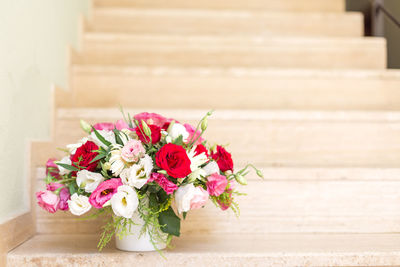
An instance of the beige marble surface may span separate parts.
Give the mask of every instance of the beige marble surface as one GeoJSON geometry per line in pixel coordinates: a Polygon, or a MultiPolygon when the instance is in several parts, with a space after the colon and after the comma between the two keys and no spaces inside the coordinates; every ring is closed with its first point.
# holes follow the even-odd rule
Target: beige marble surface
{"type": "Polygon", "coordinates": [[[137,253],[117,251],[113,243],[101,253],[96,250],[98,235],[38,235],[20,246],[9,253],[7,261],[9,266],[128,266],[282,266],[377,266],[390,265],[394,266],[400,264],[400,234],[280,234],[246,235],[234,234],[236,235],[186,236],[173,240],[174,248],[164,251],[165,260],[156,252],[137,253]]]}

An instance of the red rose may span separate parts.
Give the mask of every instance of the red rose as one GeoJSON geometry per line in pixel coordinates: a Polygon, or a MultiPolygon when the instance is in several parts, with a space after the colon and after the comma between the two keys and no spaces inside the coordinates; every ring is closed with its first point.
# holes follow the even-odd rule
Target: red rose
{"type": "Polygon", "coordinates": [[[169,175],[175,178],[183,178],[191,173],[190,165],[191,163],[184,148],[180,146],[175,144],[170,143],[165,145],[157,152],[156,157],[156,164],[162,169],[166,170],[169,175]]]}
{"type": "Polygon", "coordinates": [[[217,163],[221,171],[224,172],[228,170],[234,171],[233,170],[233,163],[232,158],[230,153],[225,150],[222,146],[217,146],[217,152],[211,154],[212,157],[217,163]]]}
{"type": "Polygon", "coordinates": [[[92,141],[87,141],[87,142],[77,149],[75,153],[70,158],[73,166],[76,167],[80,169],[84,169],[89,171],[93,171],[96,169],[98,161],[92,162],[91,164],[91,162],[98,154],[98,152],[94,152],[100,148],[92,141]]]}
{"type": "Polygon", "coordinates": [[[195,150],[195,156],[196,156],[204,152],[208,159],[209,156],[207,148],[204,145],[200,144],[198,145],[197,146],[195,150]]]}
{"type": "MultiPolygon", "coordinates": [[[[155,125],[148,125],[151,131],[151,138],[152,144],[154,144],[160,141],[161,137],[161,128],[155,125]]],[[[143,129],[141,125],[140,127],[136,127],[135,131],[136,131],[137,136],[138,136],[142,143],[146,143],[146,144],[150,142],[149,137],[145,135],[143,129]]]]}

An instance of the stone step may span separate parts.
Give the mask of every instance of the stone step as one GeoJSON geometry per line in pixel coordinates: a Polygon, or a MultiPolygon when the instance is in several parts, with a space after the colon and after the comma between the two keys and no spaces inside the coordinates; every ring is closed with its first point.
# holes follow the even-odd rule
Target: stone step
{"type": "Polygon", "coordinates": [[[176,0],[94,0],[94,7],[126,7],[137,8],[177,8],[224,9],[232,9],[245,10],[247,9],[279,11],[300,12],[343,12],[345,9],[345,0],[331,0],[327,1],[315,0],[281,0],[277,1],[271,0],[236,0],[224,1],[206,0],[198,1],[176,0]]]}
{"type": "Polygon", "coordinates": [[[360,13],[314,12],[301,13],[297,12],[269,12],[257,10],[249,11],[218,10],[206,9],[197,10],[191,9],[149,9],[117,8],[93,8],[90,20],[85,24],[88,31],[98,31],[134,33],[180,35],[197,34],[206,34],[225,35],[229,34],[250,35],[261,35],[320,36],[352,36],[354,37],[363,35],[363,18],[360,13]]]}
{"type": "MultiPolygon", "coordinates": [[[[400,212],[398,208],[400,199],[400,169],[353,168],[262,168],[266,180],[261,180],[253,175],[249,175],[249,185],[240,187],[240,191],[247,193],[247,196],[238,197],[237,201],[240,206],[241,214],[238,219],[231,211],[222,212],[209,201],[204,209],[191,211],[182,225],[182,233],[187,234],[203,233],[207,234],[232,233],[247,233],[251,234],[276,233],[293,233],[297,232],[310,233],[365,233],[400,232],[400,212]]],[[[36,205],[37,223],[37,232],[41,234],[78,234],[99,233],[104,223],[102,219],[90,220],[80,220],[68,212],[47,213],[36,205]]],[[[44,189],[44,168],[37,168],[36,192],[44,189]]]]}
{"type": "Polygon", "coordinates": [[[174,249],[165,251],[163,259],[157,252],[139,253],[129,253],[116,250],[113,244],[101,252],[96,250],[99,235],[38,235],[7,254],[7,266],[103,266],[106,262],[107,266],[131,266],[133,262],[138,265],[146,266],[151,265],[174,266],[309,266],[398,266],[400,262],[400,234],[257,234],[251,235],[241,234],[233,235],[207,235],[185,236],[173,239],[174,249]]]}
{"type": "MultiPolygon", "coordinates": [[[[210,143],[229,144],[229,149],[239,165],[249,162],[266,166],[309,166],[374,167],[398,167],[400,162],[400,113],[396,112],[332,111],[281,111],[259,110],[217,110],[209,120],[209,126],[205,135],[210,143]]],[[[109,109],[91,109],[78,108],[74,109],[58,109],[54,133],[56,143],[63,145],[79,140],[83,136],[83,132],[79,126],[79,119],[83,119],[91,123],[106,121],[115,121],[122,116],[117,108],[109,109]]],[[[187,122],[196,125],[198,120],[205,114],[207,110],[171,110],[154,109],[148,111],[163,114],[167,117],[171,117],[183,122],[187,122]]],[[[126,109],[128,113],[135,114],[147,110],[140,109],[126,109]]],[[[135,106],[135,98],[133,97],[131,106],[135,106]]]]}
{"type": "Polygon", "coordinates": [[[230,67],[242,66],[247,67],[297,68],[381,69],[386,69],[386,40],[381,38],[280,38],[276,37],[254,38],[245,38],[237,36],[179,36],[157,35],[139,35],[101,34],[85,34],[82,52],[72,57],[72,64],[138,65],[158,66],[169,65],[175,66],[230,67]]]}
{"type": "Polygon", "coordinates": [[[115,107],[119,105],[129,107],[132,103],[132,94],[138,99],[144,99],[149,95],[158,95],[150,101],[135,101],[135,107],[148,109],[155,108],[202,108],[211,107],[215,109],[288,109],[317,110],[400,110],[400,71],[326,70],[277,69],[221,68],[187,68],[128,66],[100,66],[74,65],[71,70],[71,96],[74,101],[67,102],[64,95],[60,103],[60,107],[115,107]],[[190,87],[190,97],[184,97],[188,91],[190,87]]]}

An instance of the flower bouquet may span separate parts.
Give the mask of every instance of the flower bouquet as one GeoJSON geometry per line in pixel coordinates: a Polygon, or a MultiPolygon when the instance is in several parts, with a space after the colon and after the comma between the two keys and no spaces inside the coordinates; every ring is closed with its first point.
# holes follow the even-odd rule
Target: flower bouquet
{"type": "Polygon", "coordinates": [[[99,123],[92,126],[81,120],[81,127],[88,134],[77,143],[68,145],[65,151],[67,155],[60,160],[49,159],[46,165],[46,190],[36,193],[38,204],[52,214],[58,210],[68,211],[77,216],[83,215],[91,210],[96,210],[88,218],[96,217],[101,214],[109,214],[108,221],[104,228],[98,246],[101,251],[115,234],[117,248],[130,251],[146,251],[164,249],[174,236],[180,236],[180,220],[185,218],[188,211],[204,207],[209,199],[223,210],[231,209],[238,215],[239,209],[234,197],[241,194],[237,190],[236,184],[247,185],[245,177],[249,168],[254,168],[258,176],[262,177],[262,173],[250,164],[235,173],[231,154],[219,145],[209,147],[202,136],[207,127],[208,118],[212,112],[208,112],[200,121],[196,128],[189,124],[182,124],[176,120],[153,113],[141,113],[132,117],[122,112],[124,119],[113,123],[99,123]]]}

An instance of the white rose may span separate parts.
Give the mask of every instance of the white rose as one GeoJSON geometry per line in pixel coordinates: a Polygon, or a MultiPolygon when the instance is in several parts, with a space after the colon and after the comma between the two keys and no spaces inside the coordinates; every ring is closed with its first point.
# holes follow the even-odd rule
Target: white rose
{"type": "MultiPolygon", "coordinates": [[[[98,133],[106,140],[112,144],[116,144],[116,142],[115,135],[113,131],[101,130],[97,130],[98,133]]],[[[98,139],[94,131],[90,134],[89,139],[89,140],[94,142],[97,146],[105,148],[107,147],[103,142],[98,139]]]]}
{"type": "Polygon", "coordinates": [[[66,146],[69,151],[71,155],[75,154],[76,150],[83,145],[88,141],[88,138],[85,137],[81,139],[81,140],[74,144],[70,144],[66,146]]]}
{"type": "Polygon", "coordinates": [[[137,209],[139,202],[136,191],[129,186],[125,185],[123,185],[118,187],[117,192],[112,196],[111,201],[111,206],[115,215],[124,217],[128,219],[132,217],[135,210],[137,209]]]}
{"type": "Polygon", "coordinates": [[[196,191],[197,191],[194,185],[192,184],[188,184],[181,187],[179,187],[175,193],[175,202],[179,213],[186,212],[190,210],[191,201],[194,197],[196,195],[196,191]]]}
{"type": "Polygon", "coordinates": [[[189,136],[189,134],[184,125],[178,123],[174,123],[168,130],[168,134],[171,138],[173,140],[177,139],[180,136],[182,136],[184,142],[186,142],[189,136]]]}
{"type": "Polygon", "coordinates": [[[91,193],[97,188],[100,183],[104,181],[104,177],[101,174],[84,170],[82,170],[77,172],[77,176],[76,181],[78,186],[80,187],[84,187],[85,191],[89,193],[91,193]]]}
{"type": "Polygon", "coordinates": [[[139,189],[145,185],[150,177],[151,172],[153,168],[153,161],[150,156],[146,154],[139,162],[139,163],[132,166],[128,169],[123,170],[121,174],[120,175],[122,183],[126,185],[132,186],[139,189]]]}
{"type": "Polygon", "coordinates": [[[212,174],[217,173],[219,174],[220,172],[220,170],[217,163],[215,161],[211,161],[211,162],[207,164],[207,165],[202,168],[203,170],[206,174],[208,176],[212,174]]]}
{"type": "MultiPolygon", "coordinates": [[[[65,175],[70,173],[71,171],[61,166],[57,165],[57,166],[59,170],[59,174],[61,175],[65,175]]],[[[64,164],[69,165],[71,165],[71,161],[69,156],[67,156],[63,157],[60,161],[57,162],[64,164]]]]}
{"type": "Polygon", "coordinates": [[[89,198],[83,195],[79,195],[76,193],[74,193],[71,197],[71,198],[68,202],[69,209],[72,214],[79,216],[87,212],[91,209],[91,206],[89,202],[89,198]]]}

